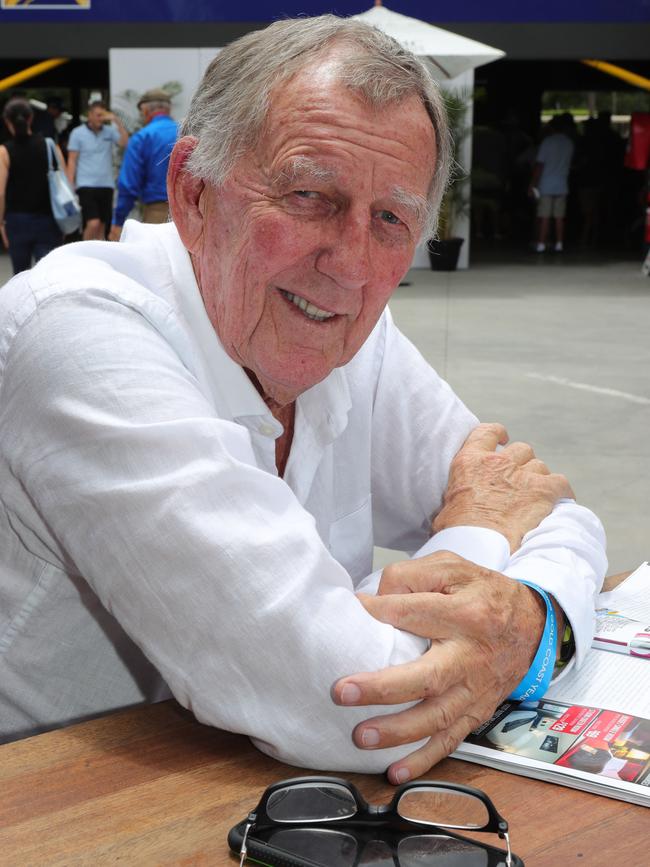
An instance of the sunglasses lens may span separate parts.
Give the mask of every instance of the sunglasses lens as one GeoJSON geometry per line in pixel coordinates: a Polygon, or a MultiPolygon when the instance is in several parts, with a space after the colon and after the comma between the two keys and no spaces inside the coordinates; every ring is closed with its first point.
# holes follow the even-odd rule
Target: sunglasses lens
{"type": "Polygon", "coordinates": [[[354,836],[346,833],[327,829],[309,828],[281,828],[267,837],[269,844],[294,856],[311,861],[318,864],[325,864],[329,867],[351,867],[357,863],[358,844],[354,836]]]}
{"type": "Polygon", "coordinates": [[[400,841],[398,848],[399,867],[424,867],[428,865],[435,867],[487,867],[489,860],[488,852],[470,843],[448,837],[429,835],[407,837],[400,841]]]}
{"type": "Polygon", "coordinates": [[[270,795],[266,804],[266,811],[271,820],[278,823],[310,822],[329,821],[351,818],[358,812],[356,802],[351,792],[345,787],[335,783],[305,783],[290,786],[277,790],[270,795]]]}
{"type": "Polygon", "coordinates": [[[398,803],[397,810],[400,816],[405,819],[450,828],[469,829],[484,828],[489,821],[489,814],[485,805],[480,799],[470,794],[449,789],[422,786],[409,789],[403,794],[398,803]]]}

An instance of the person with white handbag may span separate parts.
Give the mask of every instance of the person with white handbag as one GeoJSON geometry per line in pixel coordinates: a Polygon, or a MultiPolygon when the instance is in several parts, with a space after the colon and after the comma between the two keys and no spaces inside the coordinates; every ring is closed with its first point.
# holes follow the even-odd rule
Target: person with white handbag
{"type": "MultiPolygon", "coordinates": [[[[33,111],[28,101],[22,98],[12,98],[6,105],[3,116],[12,138],[0,147],[0,234],[4,246],[8,249],[14,273],[28,269],[43,256],[62,243],[64,235],[53,217],[48,180],[48,157],[46,141],[39,133],[32,133],[33,111]]],[[[62,159],[58,146],[54,146],[58,152],[58,156],[62,159]]]]}

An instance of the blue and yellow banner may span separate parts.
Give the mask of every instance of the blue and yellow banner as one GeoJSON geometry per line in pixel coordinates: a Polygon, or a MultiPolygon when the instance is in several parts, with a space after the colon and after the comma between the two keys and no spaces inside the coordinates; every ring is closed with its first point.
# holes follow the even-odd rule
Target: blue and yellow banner
{"type": "Polygon", "coordinates": [[[66,10],[91,9],[91,0],[57,0],[0,0],[0,9],[7,10],[30,9],[30,11],[45,10],[66,10]]]}
{"type": "MultiPolygon", "coordinates": [[[[233,21],[270,21],[284,16],[313,15],[329,12],[345,15],[360,13],[373,5],[373,0],[249,0],[242,4],[226,0],[0,0],[0,22],[17,21],[69,21],[94,23],[105,22],[172,22],[179,23],[233,21]]],[[[650,0],[489,0],[435,0],[386,0],[386,5],[394,11],[434,23],[471,21],[478,22],[650,22],[650,0]]]]}

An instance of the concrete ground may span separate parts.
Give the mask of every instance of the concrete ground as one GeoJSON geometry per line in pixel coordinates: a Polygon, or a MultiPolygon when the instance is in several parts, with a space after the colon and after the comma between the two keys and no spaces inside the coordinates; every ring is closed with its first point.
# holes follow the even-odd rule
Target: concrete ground
{"type": "MultiPolygon", "coordinates": [[[[611,573],[631,568],[650,557],[650,280],[641,274],[640,259],[585,261],[581,256],[513,256],[508,263],[475,261],[469,270],[448,273],[413,270],[406,279],[412,284],[398,289],[390,305],[399,326],[481,420],[504,422],[512,439],[530,441],[550,469],[567,474],[579,501],[597,512],[606,529],[611,573]]],[[[394,557],[378,551],[377,564],[383,564],[394,557]]]]}
{"type": "MultiPolygon", "coordinates": [[[[398,289],[390,305],[398,324],[481,420],[504,422],[513,439],[529,440],[551,469],[567,474],[580,502],[595,510],[607,529],[611,573],[631,568],[650,557],[650,279],[641,275],[639,259],[588,261],[568,254],[564,257],[513,256],[508,262],[475,261],[468,271],[449,273],[414,270],[406,277],[411,284],[398,289]]],[[[11,274],[7,256],[0,255],[0,286],[11,274]]],[[[397,555],[378,549],[376,563],[384,564],[397,555]]]]}

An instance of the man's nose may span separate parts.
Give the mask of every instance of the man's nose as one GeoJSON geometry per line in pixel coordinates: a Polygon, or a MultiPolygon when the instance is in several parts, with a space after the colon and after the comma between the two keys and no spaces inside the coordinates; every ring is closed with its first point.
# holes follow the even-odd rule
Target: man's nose
{"type": "Polygon", "coordinates": [[[338,221],[327,234],[327,239],[317,254],[315,266],[317,271],[327,276],[344,289],[353,290],[362,288],[370,278],[372,266],[370,253],[371,239],[370,219],[362,215],[349,215],[338,221]]]}

